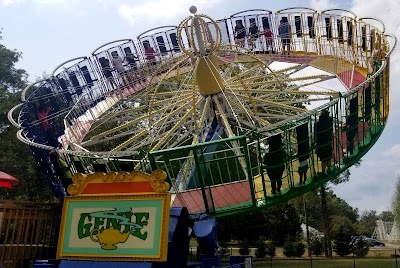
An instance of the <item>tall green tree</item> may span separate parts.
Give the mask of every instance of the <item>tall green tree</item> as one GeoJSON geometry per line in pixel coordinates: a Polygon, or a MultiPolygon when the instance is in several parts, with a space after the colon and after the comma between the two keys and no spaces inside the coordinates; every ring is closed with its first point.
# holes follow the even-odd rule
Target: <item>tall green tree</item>
{"type": "MultiPolygon", "coordinates": [[[[37,165],[28,146],[19,141],[16,136],[16,129],[8,123],[7,115],[8,111],[14,106],[20,102],[20,93],[27,83],[27,74],[24,70],[19,69],[15,66],[22,55],[20,52],[9,49],[0,43],[0,145],[1,150],[0,157],[0,170],[9,174],[19,179],[20,183],[12,190],[0,188],[0,199],[13,199],[31,201],[47,201],[53,198],[46,183],[41,175],[37,165]]],[[[0,30],[0,42],[2,39],[0,30]]]]}
{"type": "Polygon", "coordinates": [[[392,211],[383,211],[379,214],[378,218],[385,222],[393,222],[394,220],[394,215],[392,211]]]}
{"type": "Polygon", "coordinates": [[[376,226],[376,221],[380,218],[375,210],[368,210],[362,212],[357,226],[357,232],[361,235],[367,236],[368,237],[372,236],[374,230],[376,226]]]}

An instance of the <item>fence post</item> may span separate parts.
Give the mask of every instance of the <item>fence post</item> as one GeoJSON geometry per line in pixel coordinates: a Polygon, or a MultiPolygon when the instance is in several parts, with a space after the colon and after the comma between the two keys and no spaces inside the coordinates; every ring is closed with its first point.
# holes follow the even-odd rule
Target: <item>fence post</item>
{"type": "Polygon", "coordinates": [[[396,268],[398,268],[397,256],[397,252],[395,248],[395,256],[396,264],[396,268]]]}

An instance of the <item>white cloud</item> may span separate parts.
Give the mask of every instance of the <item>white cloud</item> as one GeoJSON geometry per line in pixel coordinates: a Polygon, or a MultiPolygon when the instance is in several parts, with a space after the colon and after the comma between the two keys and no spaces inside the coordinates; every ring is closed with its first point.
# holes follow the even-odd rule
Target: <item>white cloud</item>
{"type": "MultiPolygon", "coordinates": [[[[133,6],[129,4],[123,4],[119,6],[118,10],[120,15],[131,23],[131,25],[144,23],[147,24],[154,24],[160,26],[167,25],[168,21],[174,21],[178,18],[183,18],[189,15],[189,9],[190,5],[187,0],[171,0],[167,1],[161,0],[155,0],[151,1],[147,1],[141,4],[137,4],[133,6]]],[[[196,1],[196,6],[201,14],[205,9],[209,9],[219,2],[221,0],[199,0],[201,1],[196,1]]]]}
{"type": "Polygon", "coordinates": [[[383,155],[387,157],[394,158],[400,158],[400,144],[396,144],[394,145],[389,149],[383,152],[383,155]]]}
{"type": "Polygon", "coordinates": [[[9,6],[17,4],[19,4],[23,3],[23,0],[1,0],[1,2],[0,3],[5,6],[9,6]]]}
{"type": "Polygon", "coordinates": [[[327,0],[311,0],[310,2],[310,6],[315,9],[319,11],[321,11],[336,7],[336,5],[333,1],[327,0]]]}
{"type": "Polygon", "coordinates": [[[66,0],[35,0],[34,2],[38,4],[45,5],[54,5],[54,4],[56,5],[61,4],[67,2],[66,0]]]}

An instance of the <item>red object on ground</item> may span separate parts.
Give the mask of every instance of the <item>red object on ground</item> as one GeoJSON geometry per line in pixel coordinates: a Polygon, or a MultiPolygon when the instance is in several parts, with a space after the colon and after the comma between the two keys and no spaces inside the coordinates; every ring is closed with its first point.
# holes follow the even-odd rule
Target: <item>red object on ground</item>
{"type": "Polygon", "coordinates": [[[13,188],[13,186],[19,182],[19,180],[12,176],[6,173],[0,171],[0,187],[11,189],[13,188]]]}

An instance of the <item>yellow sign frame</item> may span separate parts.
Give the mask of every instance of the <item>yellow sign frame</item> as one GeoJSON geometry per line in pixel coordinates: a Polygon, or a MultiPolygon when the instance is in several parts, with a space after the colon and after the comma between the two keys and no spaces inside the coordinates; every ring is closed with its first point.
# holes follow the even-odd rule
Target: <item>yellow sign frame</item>
{"type": "MultiPolygon", "coordinates": [[[[171,195],[165,192],[169,189],[169,184],[164,181],[166,177],[165,172],[158,170],[149,175],[141,172],[134,172],[130,173],[124,172],[119,174],[114,172],[106,174],[96,173],[87,176],[82,174],[75,174],[73,178],[74,183],[68,189],[75,189],[78,184],[80,191],[71,191],[75,196],[65,197],[64,202],[57,252],[57,259],[117,261],[166,261],[167,257],[169,222],[171,195]],[[86,242],[91,240],[95,243],[99,243],[98,248],[76,246],[80,243],[71,242],[78,236],[73,232],[79,232],[79,224],[84,223],[80,220],[84,214],[86,215],[85,221],[88,226],[95,227],[90,233],[90,238],[87,234],[84,238],[86,242]],[[153,248],[129,247],[124,244],[131,235],[138,237],[145,228],[146,237],[149,232],[153,248]],[[120,188],[139,189],[147,189],[145,193],[135,192],[130,194],[118,192],[120,188]],[[147,218],[142,215],[146,213],[133,213],[133,208],[141,210],[150,208],[154,213],[147,213],[147,218]],[[94,210],[92,213],[82,213],[85,209],[94,210]],[[110,188],[118,189],[111,194],[110,188]],[[131,222],[133,215],[137,223],[131,222]],[[147,226],[150,219],[154,222],[147,226]],[[106,189],[107,193],[103,193],[101,189],[106,189]],[[125,218],[127,212],[131,217],[125,218]],[[153,193],[148,189],[154,189],[153,193]],[[139,219],[137,214],[141,215],[139,219]]],[[[140,245],[141,243],[131,242],[131,245],[140,245]]]]}

